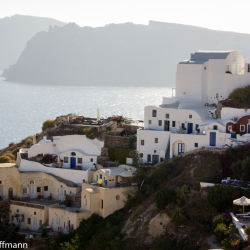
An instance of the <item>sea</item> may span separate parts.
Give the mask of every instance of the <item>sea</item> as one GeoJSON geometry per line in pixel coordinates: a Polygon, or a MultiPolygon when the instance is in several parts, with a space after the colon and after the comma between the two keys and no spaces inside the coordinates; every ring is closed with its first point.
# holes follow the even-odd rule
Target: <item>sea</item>
{"type": "Polygon", "coordinates": [[[54,119],[59,116],[73,113],[94,118],[97,116],[97,108],[99,108],[101,117],[108,117],[114,115],[120,115],[137,120],[144,120],[144,107],[150,105],[158,105],[162,103],[163,96],[172,96],[172,88],[148,87],[103,87],[81,86],[51,86],[32,84],[26,84],[22,83],[5,81],[5,78],[0,77],[0,149],[7,147],[11,141],[16,143],[28,136],[41,132],[41,128],[44,121],[48,119],[54,119]]]}

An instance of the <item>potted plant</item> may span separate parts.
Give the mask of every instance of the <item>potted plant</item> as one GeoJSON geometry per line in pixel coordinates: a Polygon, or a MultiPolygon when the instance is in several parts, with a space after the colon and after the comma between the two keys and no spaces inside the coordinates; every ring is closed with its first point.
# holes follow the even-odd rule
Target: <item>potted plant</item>
{"type": "Polygon", "coordinates": [[[198,135],[200,133],[200,129],[198,128],[196,130],[198,135]]]}

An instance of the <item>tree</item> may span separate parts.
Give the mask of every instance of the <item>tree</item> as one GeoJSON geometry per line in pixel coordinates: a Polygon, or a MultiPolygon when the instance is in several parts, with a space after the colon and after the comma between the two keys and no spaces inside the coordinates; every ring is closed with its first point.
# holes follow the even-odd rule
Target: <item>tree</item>
{"type": "Polygon", "coordinates": [[[246,175],[250,174],[250,157],[248,157],[242,160],[238,160],[237,162],[232,163],[231,167],[232,169],[232,170],[236,176],[238,176],[241,182],[241,184],[243,180],[246,175]]]}

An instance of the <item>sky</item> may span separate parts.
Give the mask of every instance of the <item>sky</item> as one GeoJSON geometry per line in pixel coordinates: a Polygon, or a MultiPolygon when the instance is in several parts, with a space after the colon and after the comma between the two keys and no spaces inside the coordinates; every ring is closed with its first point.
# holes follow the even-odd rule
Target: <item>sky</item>
{"type": "Polygon", "coordinates": [[[137,24],[143,24],[147,25],[149,20],[190,25],[217,30],[230,31],[242,33],[250,33],[249,17],[250,4],[250,0],[241,0],[239,1],[231,0],[152,0],[0,0],[0,18],[11,16],[17,14],[45,17],[49,17],[66,22],[74,22],[80,26],[86,26],[97,27],[104,26],[110,23],[120,23],[131,22],[137,24]]]}

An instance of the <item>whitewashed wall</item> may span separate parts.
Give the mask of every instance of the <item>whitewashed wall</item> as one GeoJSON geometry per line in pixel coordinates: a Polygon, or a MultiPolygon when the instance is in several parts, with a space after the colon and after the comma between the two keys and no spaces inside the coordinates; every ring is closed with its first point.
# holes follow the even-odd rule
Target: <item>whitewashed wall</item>
{"type": "Polygon", "coordinates": [[[41,172],[49,173],[54,175],[74,182],[78,184],[81,184],[83,180],[84,179],[87,183],[88,181],[88,173],[91,169],[84,171],[86,170],[79,170],[69,169],[57,168],[47,167],[41,164],[36,162],[30,161],[23,159],[21,159],[20,168],[19,166],[19,171],[28,172],[30,171],[41,172]]]}

